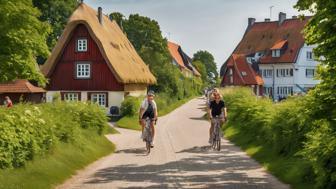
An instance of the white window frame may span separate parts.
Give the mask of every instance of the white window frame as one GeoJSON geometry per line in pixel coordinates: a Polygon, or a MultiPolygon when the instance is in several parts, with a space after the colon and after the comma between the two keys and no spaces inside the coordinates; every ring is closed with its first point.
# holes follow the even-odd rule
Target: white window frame
{"type": "Polygon", "coordinates": [[[245,77],[246,75],[247,77],[247,72],[243,71],[242,70],[241,75],[245,77]]]}
{"type": "Polygon", "coordinates": [[[315,69],[308,69],[307,67],[306,72],[306,78],[314,78],[315,74],[315,69]]]}
{"type": "Polygon", "coordinates": [[[84,38],[79,38],[81,39],[77,39],[77,43],[76,48],[77,52],[87,52],[88,48],[88,40],[84,38]]]}
{"type": "Polygon", "coordinates": [[[230,76],[233,75],[233,69],[231,68],[229,68],[229,74],[230,76]]]}
{"type": "Polygon", "coordinates": [[[89,63],[77,63],[76,66],[76,77],[80,79],[86,79],[91,78],[91,64],[89,63]]]}
{"type": "Polygon", "coordinates": [[[262,71],[264,79],[265,78],[271,78],[273,75],[273,70],[271,69],[266,69],[262,71]]]}
{"type": "Polygon", "coordinates": [[[271,87],[264,87],[264,95],[267,95],[268,96],[272,94],[273,88],[271,87]]]}
{"type": "Polygon", "coordinates": [[[105,93],[95,93],[91,94],[91,102],[96,103],[101,106],[104,107],[108,106],[107,105],[107,98],[105,93]]]}
{"type": "Polygon", "coordinates": [[[280,49],[276,49],[272,50],[272,57],[280,57],[281,53],[280,49]]]}
{"type": "Polygon", "coordinates": [[[78,93],[74,93],[68,92],[70,93],[64,93],[64,97],[63,97],[65,101],[78,101],[79,100],[79,96],[78,93]]]}
{"type": "Polygon", "coordinates": [[[307,50],[306,55],[307,60],[312,61],[313,59],[313,52],[312,51],[308,51],[307,50]]]}
{"type": "Polygon", "coordinates": [[[289,96],[293,94],[293,87],[291,86],[280,86],[282,87],[278,87],[278,89],[277,94],[281,96],[289,96]]]}

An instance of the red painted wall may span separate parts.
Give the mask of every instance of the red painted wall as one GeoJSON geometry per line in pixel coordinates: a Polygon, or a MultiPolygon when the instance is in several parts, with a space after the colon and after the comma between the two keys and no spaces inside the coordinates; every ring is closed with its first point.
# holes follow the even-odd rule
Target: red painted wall
{"type": "Polygon", "coordinates": [[[113,75],[99,50],[97,45],[90,35],[85,25],[81,24],[76,27],[73,32],[70,40],[66,46],[50,78],[49,84],[47,89],[50,90],[90,91],[90,90],[101,91],[123,91],[124,87],[123,84],[119,83],[113,75]],[[75,73],[76,69],[75,64],[76,61],[87,61],[91,62],[91,79],[76,79],[75,73]],[[76,42],[78,38],[87,38],[88,42],[88,52],[76,52],[76,42]]]}

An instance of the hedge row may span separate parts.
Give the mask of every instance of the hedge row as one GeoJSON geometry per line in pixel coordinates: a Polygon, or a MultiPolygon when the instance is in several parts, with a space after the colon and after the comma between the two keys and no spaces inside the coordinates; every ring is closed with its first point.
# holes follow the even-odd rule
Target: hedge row
{"type": "Polygon", "coordinates": [[[103,130],[106,126],[107,118],[105,112],[101,108],[94,104],[57,102],[50,104],[33,105],[27,104],[17,105],[13,108],[0,108],[0,168],[10,168],[23,166],[28,161],[34,159],[34,157],[43,155],[48,153],[60,142],[69,142],[76,143],[81,136],[81,129],[91,129],[94,134],[102,134],[103,130]]]}
{"type": "MultiPolygon", "coordinates": [[[[287,157],[297,157],[310,163],[312,169],[306,169],[307,173],[302,176],[316,177],[316,188],[320,188],[327,189],[336,188],[336,127],[335,120],[320,119],[315,113],[314,108],[314,99],[309,96],[303,97],[293,97],[283,102],[275,104],[270,99],[259,98],[252,94],[251,89],[239,88],[227,89],[222,91],[225,100],[228,106],[229,116],[229,125],[236,127],[240,127],[242,132],[245,132],[251,141],[272,146],[273,146],[274,152],[280,156],[287,157]],[[314,173],[311,173],[313,169],[314,173]]],[[[311,179],[309,178],[301,178],[304,179],[311,179]]]]}

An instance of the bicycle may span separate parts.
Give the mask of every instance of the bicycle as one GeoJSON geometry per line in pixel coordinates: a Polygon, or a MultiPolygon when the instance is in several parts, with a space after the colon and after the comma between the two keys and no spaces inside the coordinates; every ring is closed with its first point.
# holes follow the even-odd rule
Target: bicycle
{"type": "Polygon", "coordinates": [[[145,123],[145,125],[143,133],[143,141],[146,142],[146,150],[147,154],[149,154],[151,150],[152,137],[152,133],[150,125],[151,125],[151,121],[153,121],[149,118],[146,118],[145,123]]]}
{"type": "Polygon", "coordinates": [[[212,147],[214,150],[217,149],[217,151],[220,151],[221,147],[221,136],[222,134],[220,122],[220,118],[218,117],[214,118],[213,117],[214,125],[214,129],[212,135],[212,147]]]}

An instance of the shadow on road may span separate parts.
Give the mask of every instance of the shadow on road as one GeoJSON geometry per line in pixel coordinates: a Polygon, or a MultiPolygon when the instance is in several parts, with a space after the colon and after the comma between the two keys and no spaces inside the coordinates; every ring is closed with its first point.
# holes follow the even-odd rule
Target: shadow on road
{"type": "MultiPolygon", "coordinates": [[[[128,183],[123,188],[139,188],[135,183],[148,183],[148,188],[220,188],[231,189],[271,188],[266,175],[257,176],[251,175],[248,176],[246,172],[255,170],[260,168],[257,163],[246,156],[239,154],[243,153],[236,147],[226,142],[223,146],[223,150],[219,152],[210,150],[208,146],[192,147],[194,148],[185,149],[175,153],[179,160],[157,165],[143,165],[131,164],[107,168],[99,170],[85,183],[88,184],[100,184],[109,183],[115,181],[128,183]]],[[[130,149],[118,151],[117,153],[142,153],[142,149],[130,149]]]]}

